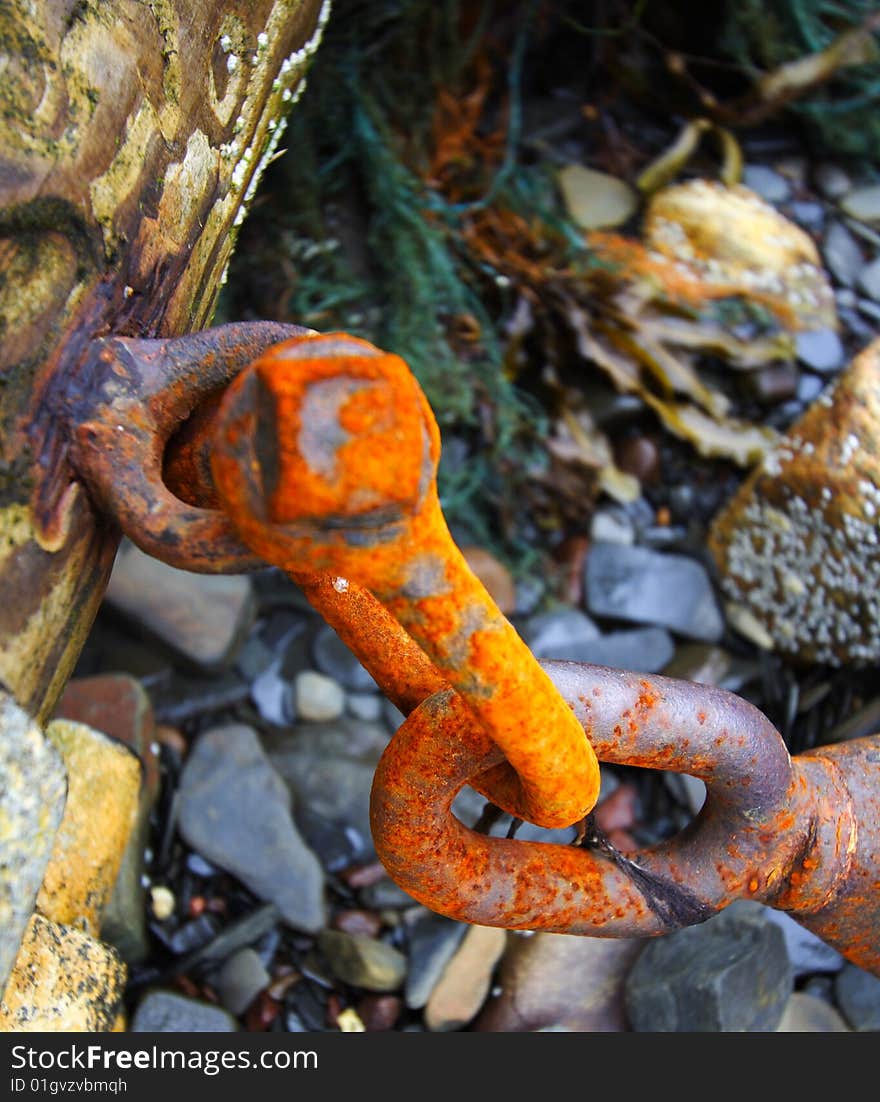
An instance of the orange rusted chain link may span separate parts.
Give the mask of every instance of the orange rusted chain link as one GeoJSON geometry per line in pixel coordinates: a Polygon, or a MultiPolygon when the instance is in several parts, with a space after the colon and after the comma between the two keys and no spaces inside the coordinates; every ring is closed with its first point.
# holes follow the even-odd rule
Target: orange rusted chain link
{"type": "Polygon", "coordinates": [[[381,759],[373,785],[371,823],[378,856],[392,876],[405,890],[433,910],[459,920],[484,925],[613,937],[658,935],[704,920],[738,898],[754,899],[787,912],[859,966],[880,974],[880,897],[877,865],[880,852],[880,735],[790,759],[781,737],[760,711],[732,693],[656,676],[652,677],[578,663],[547,662],[545,667],[576,711],[601,761],[691,773],[707,781],[707,800],[695,822],[670,841],[625,857],[605,845],[599,850],[491,837],[469,830],[450,811],[457,792],[497,762],[500,756],[455,695],[447,692],[430,697],[402,726],[381,759]]]}
{"type": "Polygon", "coordinates": [[[702,920],[740,896],[756,899],[788,912],[863,968],[880,971],[880,735],[790,758],[780,737],[763,715],[740,698],[705,686],[574,663],[537,663],[467,570],[446,531],[433,482],[439,444],[427,403],[402,362],[350,337],[307,335],[295,328],[254,323],[163,342],[106,338],[79,365],[67,408],[51,411],[71,422],[71,457],[99,503],[143,549],[186,570],[239,571],[258,563],[253,550],[286,568],[408,718],[391,741],[375,774],[371,812],[377,851],[396,881],[434,910],[480,924],[607,936],[651,936],[702,920]],[[548,825],[574,823],[596,800],[596,759],[681,772],[705,778],[708,800],[693,824],[668,842],[624,858],[596,834],[591,849],[490,838],[469,830],[450,813],[454,796],[466,783],[515,815],[548,825]],[[293,335],[297,339],[274,349],[271,342],[293,335]],[[217,393],[240,370],[227,394],[217,393]]]}
{"type": "Polygon", "coordinates": [[[305,574],[323,573],[353,581],[371,591],[423,650],[441,677],[455,688],[518,775],[523,792],[517,802],[528,819],[543,826],[564,826],[581,820],[597,801],[599,782],[597,760],[574,716],[522,640],[467,565],[448,532],[436,492],[439,432],[427,401],[404,361],[353,337],[333,335],[299,337],[274,348],[234,380],[219,406],[211,460],[214,486],[226,512],[248,546],[298,579],[305,574]]]}

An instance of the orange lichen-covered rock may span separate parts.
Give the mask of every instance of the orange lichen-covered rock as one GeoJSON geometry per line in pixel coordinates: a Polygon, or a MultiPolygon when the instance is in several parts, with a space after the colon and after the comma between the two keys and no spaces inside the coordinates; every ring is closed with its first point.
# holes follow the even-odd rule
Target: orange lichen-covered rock
{"type": "Polygon", "coordinates": [[[78,928],[92,934],[98,934],[104,909],[112,891],[126,846],[136,818],[141,780],[141,765],[135,754],[122,744],[83,724],[57,719],[48,726],[46,734],[63,756],[68,776],[68,794],[63,817],[57,832],[53,849],[37,899],[37,910],[52,921],[78,928]]]}
{"type": "Polygon", "coordinates": [[[29,923],[0,1005],[0,1032],[108,1032],[114,1029],[121,1004],[127,974],[125,966],[114,950],[80,931],[50,921],[35,913],[29,923]]]}
{"type": "Polygon", "coordinates": [[[710,534],[710,548],[719,567],[723,591],[765,626],[779,651],[808,662],[866,665],[880,661],[880,450],[877,443],[880,424],[880,343],[870,345],[787,433],[715,519],[710,534]]]}
{"type": "Polygon", "coordinates": [[[646,246],[670,259],[684,263],[704,285],[730,288],[761,303],[790,322],[795,329],[831,328],[836,324],[833,293],[830,282],[824,272],[815,243],[805,232],[749,189],[701,179],[661,190],[652,199],[645,214],[644,235],[646,246]]]}
{"type": "Polygon", "coordinates": [[[832,285],[822,267],[816,244],[806,233],[748,188],[699,179],[661,189],[653,196],[645,211],[641,243],[606,233],[591,233],[587,240],[598,258],[619,268],[627,282],[648,281],[660,298],[697,309],[721,298],[743,298],[768,309],[787,330],[835,328],[837,324],[832,285]]]}

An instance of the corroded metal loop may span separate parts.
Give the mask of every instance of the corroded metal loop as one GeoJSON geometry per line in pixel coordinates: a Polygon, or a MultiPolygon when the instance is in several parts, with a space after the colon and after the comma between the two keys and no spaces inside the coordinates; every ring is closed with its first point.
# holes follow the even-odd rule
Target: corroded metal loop
{"type": "Polygon", "coordinates": [[[218,412],[211,448],[211,470],[217,495],[248,546],[295,577],[324,573],[352,581],[370,590],[428,657],[441,678],[455,688],[503,752],[519,780],[518,800],[531,820],[545,826],[568,825],[584,817],[598,795],[598,765],[579,724],[510,622],[503,616],[452,540],[440,507],[435,478],[440,449],[439,431],[425,396],[403,360],[344,334],[313,334],[275,346],[227,389],[218,412]]]}
{"type": "Polygon", "coordinates": [[[736,695],[685,682],[574,663],[543,664],[580,719],[600,760],[689,773],[707,781],[707,800],[693,823],[670,841],[624,856],[607,847],[594,849],[488,837],[467,828],[451,813],[453,799],[465,784],[486,783],[500,756],[454,693],[438,692],[414,712],[395,735],[378,767],[373,788],[371,820],[378,855],[398,884],[429,908],[459,920],[486,925],[611,937],[656,935],[705,920],[737,898],[750,898],[787,911],[863,967],[880,972],[877,893],[878,785],[880,778],[880,737],[841,754],[840,747],[791,760],[779,735],[762,713],[736,695]],[[868,822],[867,836],[860,841],[856,823],[868,822]]]}
{"type": "Polygon", "coordinates": [[[172,493],[163,476],[163,462],[167,441],[199,405],[223,388],[268,346],[288,337],[310,332],[300,327],[261,322],[229,325],[188,336],[165,340],[145,340],[114,337],[95,340],[75,392],[68,396],[69,415],[75,427],[71,444],[71,461],[104,511],[116,521],[124,534],[149,554],[179,568],[205,573],[240,572],[265,565],[242,541],[224,512],[191,504],[172,493]]]}

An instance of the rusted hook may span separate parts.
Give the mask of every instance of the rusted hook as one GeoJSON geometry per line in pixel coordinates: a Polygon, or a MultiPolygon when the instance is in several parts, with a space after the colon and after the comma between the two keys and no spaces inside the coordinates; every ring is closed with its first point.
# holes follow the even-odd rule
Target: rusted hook
{"type": "Polygon", "coordinates": [[[592,808],[598,793],[598,766],[578,723],[509,621],[502,615],[453,542],[438,502],[435,477],[440,447],[438,428],[424,394],[403,360],[346,335],[305,336],[277,346],[234,381],[219,407],[210,464],[217,494],[248,546],[295,577],[321,573],[355,582],[372,592],[428,656],[439,675],[459,692],[520,778],[522,805],[529,819],[546,826],[576,823],[592,808]]]}
{"type": "Polygon", "coordinates": [[[396,882],[431,909],[462,921],[485,925],[611,937],[656,935],[702,921],[742,896],[785,910],[861,967],[880,973],[880,898],[877,863],[880,852],[880,736],[790,759],[781,737],[761,712],[732,693],[675,680],[574,663],[546,662],[543,666],[576,712],[600,760],[696,775],[707,783],[707,801],[694,822],[673,839],[626,857],[606,851],[485,836],[466,827],[450,810],[463,785],[484,782],[500,756],[454,695],[446,691],[427,700],[400,728],[382,758],[374,780],[371,819],[377,853],[396,882]]]}

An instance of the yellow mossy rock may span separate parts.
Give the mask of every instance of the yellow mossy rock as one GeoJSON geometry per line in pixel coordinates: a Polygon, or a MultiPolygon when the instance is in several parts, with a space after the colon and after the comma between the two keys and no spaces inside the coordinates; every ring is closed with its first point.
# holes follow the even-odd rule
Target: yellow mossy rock
{"type": "Polygon", "coordinates": [[[646,248],[675,262],[706,286],[714,285],[728,295],[740,294],[763,304],[793,329],[836,328],[837,320],[832,287],[812,238],[749,188],[699,179],[662,189],[653,196],[644,215],[643,237],[646,248]]]}
{"type": "Polygon", "coordinates": [[[78,930],[49,921],[35,913],[29,923],[0,1005],[0,1032],[110,1032],[117,1021],[127,975],[126,967],[114,949],[78,930]]]}
{"type": "Polygon", "coordinates": [[[63,756],[68,778],[68,793],[64,813],[36,903],[38,912],[55,922],[94,934],[99,932],[101,918],[117,877],[125,849],[136,820],[141,780],[141,766],[138,757],[122,744],[83,724],[57,719],[47,727],[46,735],[63,756]]]}

